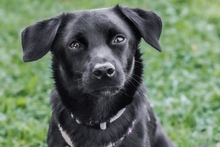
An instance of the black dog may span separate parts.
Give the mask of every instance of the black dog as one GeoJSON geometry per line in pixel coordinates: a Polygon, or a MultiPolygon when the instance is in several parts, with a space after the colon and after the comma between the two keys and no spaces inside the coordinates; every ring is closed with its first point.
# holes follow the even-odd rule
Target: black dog
{"type": "Polygon", "coordinates": [[[172,143],[163,132],[160,124],[155,117],[153,110],[147,100],[146,93],[142,80],[143,67],[139,45],[141,38],[158,50],[162,51],[158,42],[162,29],[162,23],[160,18],[153,12],[140,9],[134,9],[126,7],[116,6],[112,8],[84,11],[79,11],[71,13],[64,13],[56,17],[46,20],[41,21],[26,28],[22,34],[22,44],[24,53],[23,60],[26,62],[37,60],[50,51],[52,54],[52,64],[53,76],[55,83],[51,96],[51,103],[53,111],[48,134],[47,142],[50,147],[62,147],[66,146],[77,147],[172,147],[172,143]]]}

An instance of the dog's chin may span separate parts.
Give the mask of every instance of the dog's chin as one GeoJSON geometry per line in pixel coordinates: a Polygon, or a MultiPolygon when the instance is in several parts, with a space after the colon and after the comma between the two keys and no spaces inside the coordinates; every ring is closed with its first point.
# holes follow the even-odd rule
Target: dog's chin
{"type": "Polygon", "coordinates": [[[103,88],[94,89],[87,91],[87,93],[92,95],[96,97],[112,97],[119,93],[121,89],[120,87],[101,87],[103,88]]]}

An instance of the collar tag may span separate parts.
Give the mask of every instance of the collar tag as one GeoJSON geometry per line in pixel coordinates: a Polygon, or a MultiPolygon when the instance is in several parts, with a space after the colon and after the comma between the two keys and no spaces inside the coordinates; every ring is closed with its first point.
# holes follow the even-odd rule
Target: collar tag
{"type": "Polygon", "coordinates": [[[100,129],[105,130],[107,127],[107,123],[105,122],[100,124],[100,129]]]}

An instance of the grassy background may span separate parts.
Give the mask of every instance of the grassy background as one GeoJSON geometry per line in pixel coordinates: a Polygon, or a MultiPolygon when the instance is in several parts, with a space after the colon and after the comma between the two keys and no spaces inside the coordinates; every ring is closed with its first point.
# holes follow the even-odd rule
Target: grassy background
{"type": "Polygon", "coordinates": [[[0,3],[0,147],[46,147],[45,140],[48,127],[48,122],[51,112],[49,104],[49,98],[50,92],[53,82],[51,78],[50,61],[50,54],[40,60],[32,63],[23,63],[21,59],[22,53],[20,38],[21,31],[27,26],[34,23],[39,20],[49,18],[61,12],[112,6],[116,4],[145,8],[153,10],[161,16],[164,25],[163,34],[160,41],[164,51],[161,54],[142,41],[142,51],[144,52],[145,68],[145,84],[147,85],[149,98],[161,120],[165,130],[169,135],[177,147],[203,147],[207,145],[210,147],[215,147],[220,140],[220,17],[219,12],[220,4],[220,0],[187,0],[183,1],[179,0],[137,0],[133,1],[123,0],[98,0],[94,1],[84,0],[60,0],[48,1],[40,0],[36,1],[28,0],[1,0],[0,3]]]}

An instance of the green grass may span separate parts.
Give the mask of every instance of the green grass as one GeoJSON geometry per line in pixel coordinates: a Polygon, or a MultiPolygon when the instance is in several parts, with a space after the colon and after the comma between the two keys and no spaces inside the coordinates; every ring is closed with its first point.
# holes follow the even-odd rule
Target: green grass
{"type": "Polygon", "coordinates": [[[48,123],[51,113],[51,109],[49,105],[49,97],[53,82],[51,78],[50,61],[50,56],[49,54],[39,61],[31,63],[23,63],[22,59],[22,52],[20,40],[20,32],[27,26],[40,20],[52,17],[64,11],[70,11],[82,9],[87,9],[112,6],[118,3],[122,5],[145,8],[153,10],[161,16],[164,26],[161,41],[163,51],[161,54],[142,41],[141,48],[144,53],[145,67],[145,83],[148,88],[148,96],[166,131],[177,147],[197,147],[207,145],[210,147],[215,147],[217,142],[220,142],[220,20],[219,12],[220,4],[220,0],[212,0],[208,1],[202,0],[156,0],[158,1],[142,0],[131,1],[123,0],[100,0],[92,1],[86,0],[76,1],[64,0],[60,1],[56,0],[52,1],[10,0],[0,0],[0,67],[0,146],[9,147],[46,147],[45,140],[48,127],[48,123]]]}

